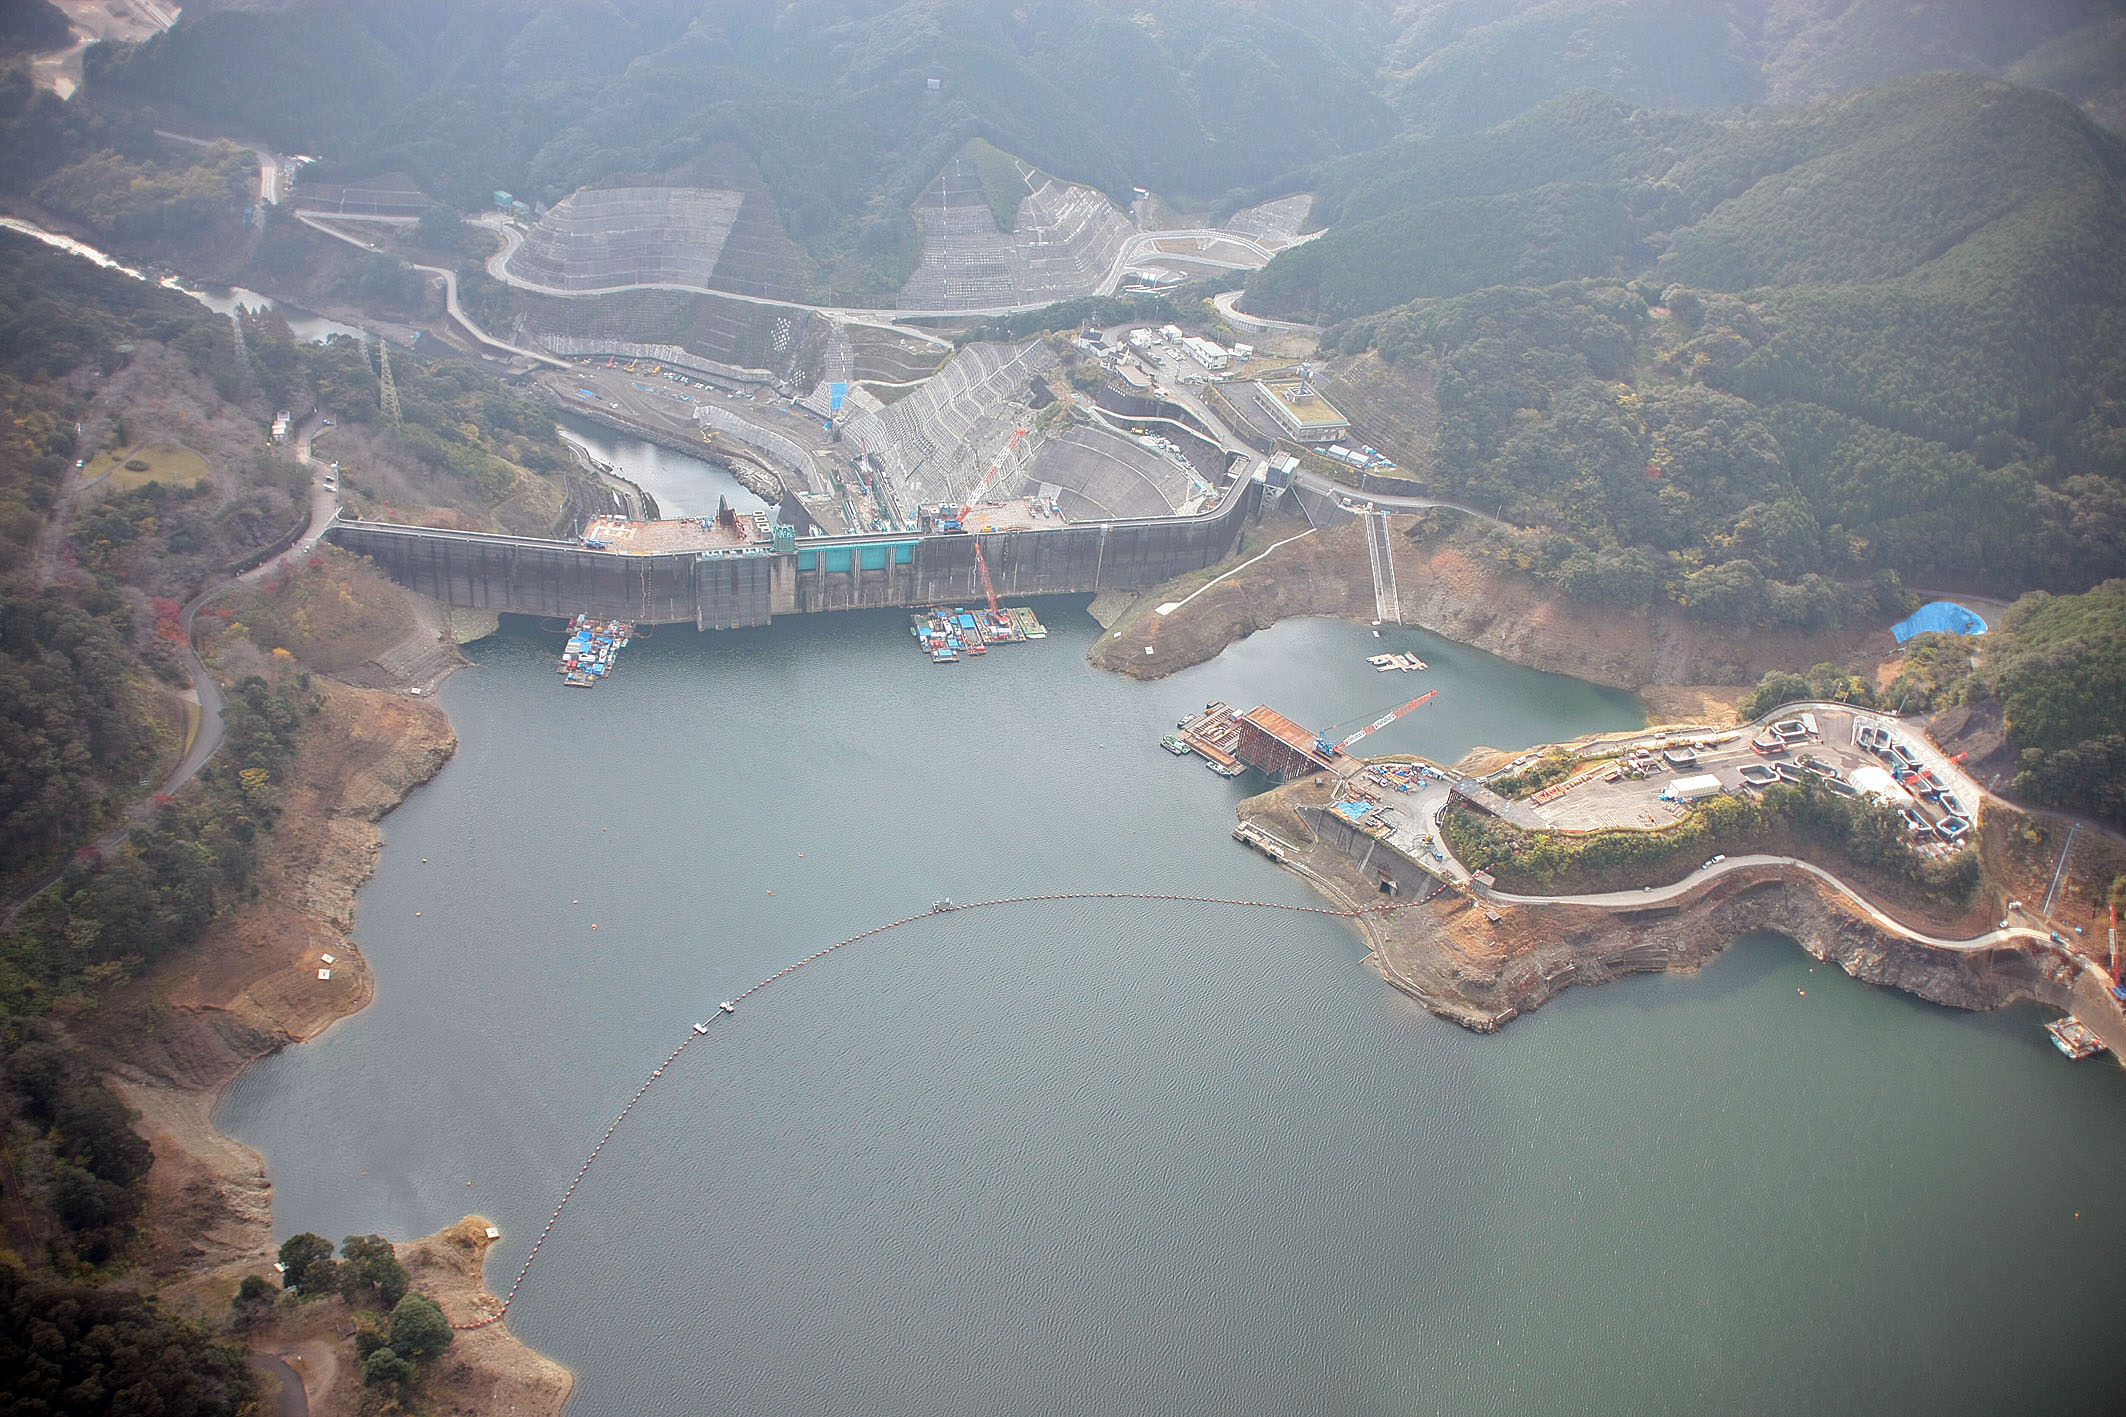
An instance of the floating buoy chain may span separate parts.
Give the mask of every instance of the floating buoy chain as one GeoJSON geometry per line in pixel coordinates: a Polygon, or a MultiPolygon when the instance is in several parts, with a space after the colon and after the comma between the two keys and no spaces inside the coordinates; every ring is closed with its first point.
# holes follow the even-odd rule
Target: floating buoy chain
{"type": "MultiPolygon", "coordinates": [[[[944,914],[1002,906],[1075,901],[1156,901],[1206,904],[1355,918],[1409,909],[1421,902],[1410,900],[1354,909],[1223,898],[1132,892],[1074,892],[994,899],[943,906],[877,925],[821,949],[786,966],[735,996],[732,1003],[739,1003],[826,956],[868,938],[944,914]]],[[[455,1330],[466,1331],[481,1329],[500,1321],[511,1307],[543,1244],[552,1232],[571,1199],[621,1125],[671,1065],[702,1035],[692,1028],[660,1065],[653,1069],[604,1132],[562,1195],[497,1311],[477,1321],[453,1324],[455,1330]]],[[[725,1016],[719,1009],[710,1019],[711,1023],[725,1016]]]]}

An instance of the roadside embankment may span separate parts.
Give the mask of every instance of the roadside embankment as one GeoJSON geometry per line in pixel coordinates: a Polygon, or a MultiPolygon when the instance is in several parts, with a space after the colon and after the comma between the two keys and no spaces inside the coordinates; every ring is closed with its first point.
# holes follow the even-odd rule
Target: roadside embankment
{"type": "MultiPolygon", "coordinates": [[[[1635,692],[1655,686],[1735,686],[1753,684],[1769,669],[1803,670],[1825,660],[1853,662],[1884,634],[1880,630],[1844,629],[1808,634],[1757,628],[1739,634],[1734,627],[1690,620],[1675,608],[1621,608],[1571,600],[1523,575],[1488,564],[1457,543],[1453,531],[1465,520],[1459,512],[1438,510],[1390,518],[1390,543],[1402,621],[1521,664],[1635,692]]],[[[1158,678],[1214,657],[1229,643],[1286,618],[1329,615],[1371,624],[1376,618],[1375,593],[1363,522],[1355,519],[1289,543],[1163,618],[1154,607],[1180,598],[1230,565],[1146,592],[1113,622],[1088,653],[1095,666],[1138,678],[1158,678]]],[[[1719,694],[1697,689],[1661,700],[1663,716],[1697,717],[1719,694]]],[[[1269,521],[1249,541],[1264,546],[1281,539],[1269,521]]],[[[1306,529],[1298,517],[1281,513],[1282,537],[1306,529]]]]}

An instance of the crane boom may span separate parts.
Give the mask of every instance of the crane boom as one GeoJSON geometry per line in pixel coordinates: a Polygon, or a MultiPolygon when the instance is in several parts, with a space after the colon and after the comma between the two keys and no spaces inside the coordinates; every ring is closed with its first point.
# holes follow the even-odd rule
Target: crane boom
{"type": "Polygon", "coordinates": [[[995,613],[999,608],[999,601],[994,589],[989,570],[982,549],[979,535],[972,537],[977,566],[989,610],[995,613]]]}
{"type": "Polygon", "coordinates": [[[1360,728],[1329,748],[1330,755],[1341,752],[1377,730],[1385,727],[1437,696],[1436,689],[1391,709],[1360,728]]]}
{"type": "Polygon", "coordinates": [[[975,505],[979,504],[987,494],[1000,473],[1003,463],[1020,440],[1027,434],[1028,430],[1022,427],[1016,429],[1004,448],[997,456],[966,501],[963,516],[971,516],[975,505]]]}

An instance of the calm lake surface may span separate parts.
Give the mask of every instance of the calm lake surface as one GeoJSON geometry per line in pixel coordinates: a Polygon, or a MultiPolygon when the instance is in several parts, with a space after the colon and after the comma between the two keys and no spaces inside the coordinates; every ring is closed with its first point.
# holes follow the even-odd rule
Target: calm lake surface
{"type": "Polygon", "coordinates": [[[728,469],[622,434],[577,414],[563,413],[557,418],[566,436],[651,495],[663,517],[714,516],[721,498],[740,512],[764,509],[770,504],[745,488],[728,469]]]}
{"type": "MultiPolygon", "coordinates": [[[[1366,971],[1354,932],[1323,917],[1182,904],[1077,903],[952,914],[863,942],[755,998],[683,1057],[628,1120],[552,1235],[510,1315],[518,1333],[577,1373],[571,1417],[613,1414],[1910,1412],[2103,1411],[2126,1371],[2116,1317],[2126,1283],[2126,1078],[2058,1058],[2029,1011],[1963,1016],[1853,982],[1775,937],[1748,940],[1701,973],[1574,992],[1489,1039],[1432,1018],[1366,971]]],[[[257,1064],[227,1092],[221,1124],[267,1155],[279,1232],[425,1234],[477,1210],[503,1228],[489,1282],[504,1289],[598,1133],[696,1018],[800,955],[933,901],[1077,890],[1147,890],[1314,904],[1303,886],[1227,838],[1245,791],[1157,748],[1177,717],[1215,697],[1352,727],[1424,687],[1442,695],[1371,743],[1451,761],[1479,742],[1507,748],[1640,721],[1628,697],[1520,669],[1422,633],[1303,620],[1248,638],[1211,663],[1147,686],[1096,674],[1082,659],[1096,628],[1076,601],[1041,603],[1052,637],[952,667],[922,661],[897,613],[799,617],[767,630],[638,640],[594,693],[560,685],[551,639],[517,631],[485,640],[440,695],[462,738],[457,759],[395,815],[356,930],[378,976],[376,1003],[319,1040],[257,1064]],[[1421,653],[1430,673],[1377,676],[1362,659],[1385,647],[1421,653]]]]}

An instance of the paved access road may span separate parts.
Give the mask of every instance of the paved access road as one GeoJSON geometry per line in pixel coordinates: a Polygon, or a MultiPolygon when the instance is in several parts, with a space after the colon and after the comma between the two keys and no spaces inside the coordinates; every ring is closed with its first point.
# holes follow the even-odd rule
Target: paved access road
{"type": "MultiPolygon", "coordinates": [[[[213,583],[190,601],[181,610],[179,658],[187,674],[199,719],[186,751],[154,793],[139,800],[121,822],[98,837],[87,848],[105,857],[125,842],[133,830],[152,818],[161,800],[189,784],[213,757],[223,742],[225,700],[217,680],[193,648],[191,633],[197,612],[236,584],[255,583],[313,550],[324,531],[338,515],[338,491],[323,484],[330,466],[312,461],[312,443],[326,425],[322,416],[314,415],[299,429],[295,444],[298,459],[313,471],[308,520],[303,532],[291,548],[251,570],[213,583]]],[[[22,908],[60,879],[71,862],[62,862],[30,884],[0,913],[0,929],[12,925],[22,908]]]]}
{"type": "Polygon", "coordinates": [[[1677,900],[1693,893],[1719,877],[1750,868],[1771,866],[1795,869],[1823,881],[1858,906],[1878,926],[1900,936],[1934,948],[1971,953],[2018,941],[2048,941],[2046,931],[2022,927],[1998,928],[1969,939],[1955,940],[1932,936],[1912,928],[1877,907],[1829,871],[1798,858],[1768,855],[1742,855],[1696,869],[1679,881],[1645,890],[1551,896],[1530,896],[1494,891],[1491,899],[1517,904],[1566,904],[1626,909],[1677,900]]]}
{"type": "MultiPolygon", "coordinates": [[[[513,345],[490,335],[465,312],[460,302],[455,271],[405,261],[410,268],[441,277],[445,287],[447,311],[451,319],[480,344],[496,350],[557,368],[571,368],[567,362],[544,352],[513,345]]],[[[364,251],[376,251],[377,247],[331,225],[308,212],[298,211],[296,217],[312,229],[364,251]]],[[[333,220],[361,220],[393,225],[411,225],[416,218],[372,216],[350,216],[334,214],[333,220]]]]}

